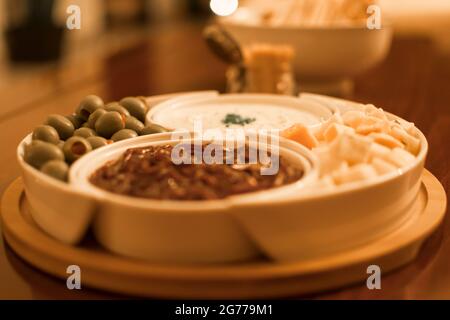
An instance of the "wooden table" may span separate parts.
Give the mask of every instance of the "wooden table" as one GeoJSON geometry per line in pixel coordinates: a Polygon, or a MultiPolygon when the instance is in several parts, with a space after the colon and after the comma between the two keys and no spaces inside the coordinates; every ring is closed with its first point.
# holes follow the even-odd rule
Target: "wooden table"
{"type": "MultiPolygon", "coordinates": [[[[101,38],[91,53],[66,57],[59,65],[34,69],[26,68],[0,70],[6,77],[0,77],[0,145],[2,149],[0,156],[0,194],[20,174],[15,158],[15,149],[21,138],[50,113],[67,114],[76,107],[79,100],[87,94],[96,93],[108,100],[117,99],[126,95],[148,95],[171,92],[206,89],[215,89],[223,91],[225,66],[208,51],[200,36],[201,26],[183,25],[114,38],[101,38]]],[[[438,52],[426,37],[395,38],[389,58],[381,65],[356,79],[355,91],[351,99],[372,103],[413,122],[426,134],[430,145],[430,150],[426,166],[441,182],[449,194],[450,186],[450,56],[438,52]]],[[[426,242],[417,259],[411,264],[397,271],[382,276],[382,290],[369,291],[363,284],[311,297],[332,299],[403,298],[450,298],[450,223],[448,214],[443,224],[426,242]]],[[[116,298],[120,296],[84,288],[80,291],[68,291],[64,281],[47,276],[22,261],[0,238],[0,298],[32,299],[89,298],[116,298]]]]}

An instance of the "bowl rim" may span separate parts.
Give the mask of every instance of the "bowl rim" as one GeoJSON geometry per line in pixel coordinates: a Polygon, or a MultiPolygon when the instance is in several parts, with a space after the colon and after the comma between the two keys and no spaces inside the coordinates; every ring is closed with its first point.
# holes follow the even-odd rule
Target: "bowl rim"
{"type": "Polygon", "coordinates": [[[392,31],[393,27],[393,23],[387,18],[384,18],[382,24],[382,28],[378,29],[368,29],[366,25],[358,23],[352,24],[342,24],[316,25],[306,26],[284,25],[262,25],[248,24],[238,21],[232,16],[219,16],[214,19],[222,27],[226,26],[237,27],[244,29],[264,31],[273,31],[273,30],[282,32],[299,31],[321,32],[340,31],[392,31]]]}
{"type": "MultiPolygon", "coordinates": [[[[329,117],[338,112],[338,108],[331,104],[322,103],[316,99],[314,99],[307,95],[303,96],[298,95],[294,96],[287,96],[261,93],[222,93],[218,94],[189,96],[180,96],[170,99],[156,105],[150,109],[146,116],[146,123],[153,123],[168,127],[163,123],[161,123],[154,117],[168,108],[181,108],[195,104],[210,103],[245,102],[249,103],[256,102],[264,102],[295,110],[311,111],[315,108],[321,108],[324,113],[329,113],[329,117]],[[301,104],[306,104],[307,106],[303,108],[300,107],[301,104]]],[[[173,130],[186,130],[186,128],[170,128],[173,130]]],[[[321,122],[310,126],[311,127],[320,126],[321,122]]],[[[322,121],[327,119],[321,119],[322,121]]]]}
{"type": "MultiPolygon", "coordinates": [[[[318,177],[318,159],[310,150],[303,146],[284,138],[279,137],[283,143],[298,150],[295,151],[286,147],[280,147],[280,155],[284,152],[295,153],[304,163],[308,163],[309,168],[306,168],[304,175],[298,180],[290,184],[279,187],[258,191],[234,195],[222,199],[212,200],[171,200],[149,199],[117,194],[100,188],[94,185],[89,182],[86,173],[82,177],[78,177],[78,171],[83,170],[81,167],[85,167],[85,163],[96,156],[96,160],[90,162],[97,164],[96,168],[87,170],[91,173],[102,166],[105,162],[104,158],[108,158],[113,154],[118,157],[127,149],[154,144],[158,144],[175,143],[185,141],[180,139],[166,139],[165,137],[172,134],[173,132],[158,134],[158,139],[152,139],[152,141],[145,141],[150,136],[143,136],[121,141],[116,143],[93,151],[73,164],[70,169],[69,173],[70,181],[69,185],[88,195],[101,201],[107,201],[126,206],[143,209],[156,209],[160,211],[177,213],[178,212],[211,212],[211,210],[227,210],[242,202],[257,204],[260,198],[266,195],[271,195],[285,192],[288,193],[301,190],[310,184],[315,183],[318,177]],[[103,160],[99,159],[99,155],[102,155],[103,160]],[[251,198],[258,196],[255,200],[251,198]]],[[[154,137],[157,135],[150,135],[154,137]]]]}
{"type": "MultiPolygon", "coordinates": [[[[420,151],[415,157],[415,161],[395,171],[382,175],[370,180],[351,183],[333,188],[314,188],[313,192],[308,192],[297,194],[294,197],[279,199],[270,198],[270,203],[277,203],[315,201],[329,197],[338,197],[355,192],[359,192],[373,188],[377,188],[380,185],[400,178],[418,166],[424,163],[428,152],[428,143],[424,134],[416,126],[414,129],[420,141],[420,151]]],[[[18,144],[16,155],[22,170],[26,170],[53,187],[62,189],[66,192],[71,192],[87,196],[86,193],[70,184],[58,180],[48,176],[26,163],[23,158],[24,146],[31,141],[31,132],[18,144]]],[[[206,207],[205,203],[214,201],[225,202],[226,198],[219,200],[213,200],[193,201],[204,205],[196,207],[196,211],[203,212],[210,212],[210,209],[206,207]]],[[[318,168],[316,156],[310,150],[299,144],[292,141],[288,140],[289,143],[293,143],[305,149],[311,156],[316,164],[316,169],[318,168]]],[[[139,139],[146,137],[160,138],[161,136],[173,134],[170,132],[132,138],[139,139]]],[[[131,139],[117,142],[101,149],[105,150],[107,148],[129,143],[131,139]]],[[[407,121],[400,117],[391,113],[384,111],[390,119],[397,119],[400,121],[407,121]]],[[[347,104],[358,104],[358,103],[342,99],[336,99],[347,104]]],[[[186,203],[189,201],[167,200],[167,202],[186,203]]],[[[139,199],[143,201],[151,201],[164,202],[161,200],[157,200],[139,199]]],[[[250,200],[247,204],[258,205],[258,203],[251,203],[250,200]]],[[[315,95],[319,97],[329,98],[330,97],[319,95],[315,95]]],[[[274,188],[262,192],[268,192],[278,188],[274,188]]],[[[263,200],[258,200],[259,203],[266,204],[263,200]]],[[[253,195],[259,192],[253,192],[246,195],[253,195]]],[[[128,198],[137,199],[127,196],[123,196],[128,198]]],[[[241,204],[245,205],[247,202],[245,201],[241,204]]],[[[95,149],[92,154],[98,151],[95,149]]],[[[333,104],[332,99],[329,104],[333,104]]],[[[245,197],[244,193],[241,197],[245,197]]],[[[175,210],[172,208],[167,210],[175,210]]],[[[350,109],[353,106],[349,105],[350,109]]]]}

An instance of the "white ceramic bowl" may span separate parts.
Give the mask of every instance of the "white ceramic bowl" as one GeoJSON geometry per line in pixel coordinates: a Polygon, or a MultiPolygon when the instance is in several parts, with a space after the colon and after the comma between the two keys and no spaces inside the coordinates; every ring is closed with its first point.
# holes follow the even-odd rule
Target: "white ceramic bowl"
{"type": "MultiPolygon", "coordinates": [[[[342,252],[348,249],[370,242],[391,232],[407,221],[410,217],[410,208],[419,191],[421,177],[428,149],[428,145],[425,136],[416,128],[417,135],[420,139],[421,149],[414,162],[394,172],[379,177],[373,180],[354,183],[341,186],[335,189],[322,190],[320,186],[309,188],[307,192],[278,199],[268,199],[257,204],[241,202],[241,206],[237,207],[233,214],[263,251],[267,255],[278,261],[303,261],[320,256],[342,252]]],[[[387,114],[392,118],[401,119],[393,115],[387,114]]]]}
{"type": "MultiPolygon", "coordinates": [[[[202,202],[202,205],[170,201],[166,205],[162,201],[135,199],[111,194],[86,184],[86,176],[106,160],[115,157],[126,148],[141,143],[149,144],[170,139],[170,133],[141,137],[116,143],[88,154],[73,165],[71,175],[74,180],[73,185],[64,184],[41,173],[24,162],[22,158],[25,144],[30,142],[31,136],[26,137],[18,147],[18,157],[33,218],[41,228],[56,238],[67,243],[77,243],[83,236],[88,227],[93,224],[97,236],[105,247],[122,254],[161,262],[188,263],[235,261],[249,259],[262,252],[278,261],[298,260],[303,261],[316,256],[332,254],[369,242],[392,231],[408,219],[408,209],[417,194],[428,148],[427,141],[421,132],[416,130],[421,142],[421,149],[414,162],[402,169],[374,180],[342,186],[334,190],[322,190],[313,184],[307,188],[289,186],[264,192],[232,197],[224,201],[202,202]]],[[[302,183],[312,183],[317,174],[315,160],[306,149],[292,141],[282,141],[286,148],[302,155],[312,163],[312,170],[302,183]]],[[[314,95],[315,100],[338,108],[351,107],[352,103],[314,95]]]]}
{"type": "MultiPolygon", "coordinates": [[[[24,149],[25,145],[31,143],[31,134],[22,140],[17,149],[17,158],[21,169],[27,197],[34,220],[41,228],[56,238],[65,243],[74,244],[81,240],[90,224],[95,208],[92,207],[92,201],[86,198],[84,193],[78,192],[68,185],[49,177],[30,166],[23,159],[24,149]]],[[[146,98],[146,103],[150,108],[168,99],[178,96],[216,95],[217,91],[198,91],[196,92],[186,92],[163,95],[159,95],[146,98]]]]}
{"type": "Polygon", "coordinates": [[[234,220],[232,214],[236,205],[242,201],[246,203],[257,203],[265,198],[299,193],[306,186],[315,182],[317,178],[316,160],[312,153],[305,148],[288,140],[280,139],[280,155],[292,163],[304,168],[305,175],[295,183],[275,189],[234,196],[219,200],[205,201],[176,201],[144,199],[115,194],[101,189],[90,183],[88,179],[93,172],[107,162],[118,158],[127,148],[153,145],[170,144],[174,145],[186,140],[171,140],[169,133],[135,138],[96,150],[83,157],[72,165],[70,172],[71,188],[82,191],[90,196],[97,209],[93,224],[93,230],[99,242],[105,247],[112,251],[123,255],[150,260],[155,262],[178,263],[197,263],[226,262],[248,260],[260,254],[255,244],[234,220]]]}
{"type": "Polygon", "coordinates": [[[369,30],[365,25],[357,26],[327,26],[321,27],[265,26],[242,23],[231,16],[218,19],[218,23],[238,42],[241,47],[254,43],[283,44],[292,46],[295,51],[294,70],[303,90],[308,90],[312,87],[322,84],[336,85],[350,78],[367,70],[383,60],[389,51],[392,38],[392,29],[390,25],[384,23],[383,28],[376,30],[369,30]]]}
{"type": "Polygon", "coordinates": [[[226,128],[219,120],[224,118],[226,114],[235,113],[245,117],[256,118],[256,122],[244,127],[257,130],[262,129],[269,129],[278,130],[285,129],[299,122],[311,127],[319,125],[333,115],[336,110],[333,104],[327,104],[307,96],[303,97],[297,97],[268,94],[230,94],[204,93],[206,94],[188,95],[169,99],[157,105],[147,113],[146,123],[155,123],[174,130],[187,130],[191,131],[195,129],[195,120],[200,120],[202,125],[199,131],[215,128],[226,128]],[[261,120],[261,124],[255,125],[261,120]],[[274,109],[278,113],[273,113],[274,109]]]}

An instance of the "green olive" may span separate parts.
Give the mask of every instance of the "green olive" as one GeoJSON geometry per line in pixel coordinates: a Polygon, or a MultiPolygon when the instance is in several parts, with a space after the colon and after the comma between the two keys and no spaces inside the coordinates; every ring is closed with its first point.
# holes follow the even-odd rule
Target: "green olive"
{"type": "Polygon", "coordinates": [[[122,106],[117,102],[111,102],[106,105],[105,108],[106,111],[114,111],[118,112],[125,117],[131,116],[127,109],[122,106]]]}
{"type": "Polygon", "coordinates": [[[146,135],[158,133],[168,132],[169,130],[159,125],[155,124],[150,124],[145,127],[145,128],[141,130],[140,135],[146,135]]]}
{"type": "Polygon", "coordinates": [[[50,160],[43,165],[40,170],[44,173],[57,179],[63,181],[67,181],[68,175],[69,167],[66,162],[65,162],[61,160],[50,160]]]}
{"type": "Polygon", "coordinates": [[[107,112],[105,109],[98,109],[92,113],[89,117],[88,121],[87,122],[87,126],[90,128],[95,129],[95,124],[99,117],[107,112]]]}
{"type": "Polygon", "coordinates": [[[77,109],[76,114],[80,116],[84,121],[87,121],[90,115],[96,110],[104,107],[104,103],[102,99],[99,97],[95,95],[88,95],[81,101],[79,106],[77,109]]]}
{"type": "MultiPolygon", "coordinates": [[[[47,143],[46,142],[41,140],[32,140],[30,143],[25,145],[24,148],[24,154],[26,154],[30,148],[36,145],[43,144],[47,143]]],[[[24,157],[25,159],[25,156],[24,157]]]]}
{"type": "Polygon", "coordinates": [[[39,169],[47,162],[51,160],[57,160],[64,161],[64,155],[62,151],[54,144],[50,143],[41,141],[37,142],[38,141],[33,141],[33,143],[28,146],[25,150],[24,158],[25,162],[38,169],[39,169]]]}
{"type": "Polygon", "coordinates": [[[140,133],[143,128],[144,128],[144,124],[136,118],[134,116],[130,116],[126,118],[125,123],[125,128],[128,129],[134,130],[135,132],[140,133]]]}
{"type": "Polygon", "coordinates": [[[59,137],[63,140],[65,140],[72,136],[75,129],[73,123],[65,117],[60,115],[54,114],[49,116],[48,116],[46,121],[45,124],[50,126],[54,128],[58,133],[59,137]]]}
{"type": "Polygon", "coordinates": [[[52,127],[48,125],[41,125],[37,127],[36,127],[34,131],[33,130],[32,139],[35,140],[39,140],[47,142],[54,144],[58,144],[60,139],[58,133],[55,128],[52,127]]]}
{"type": "Polygon", "coordinates": [[[147,102],[147,97],[143,96],[136,96],[136,98],[143,102],[146,107],[147,112],[149,108],[148,109],[147,102]]]}
{"type": "Polygon", "coordinates": [[[73,125],[75,129],[77,129],[81,127],[84,122],[84,121],[81,117],[76,114],[73,114],[65,116],[73,125]]]}
{"type": "Polygon", "coordinates": [[[84,138],[92,137],[97,135],[95,131],[93,129],[85,127],[83,127],[76,130],[75,129],[74,136],[78,136],[84,138]]]}
{"type": "Polygon", "coordinates": [[[88,137],[87,140],[93,149],[96,149],[107,145],[110,143],[105,138],[98,136],[90,136],[92,137],[88,137]]]}
{"type": "Polygon", "coordinates": [[[60,148],[62,152],[63,148],[65,142],[61,140],[60,140],[57,145],[59,149],[60,148]]]}
{"type": "Polygon", "coordinates": [[[99,117],[95,124],[95,129],[98,134],[103,137],[108,139],[116,132],[125,128],[124,120],[121,114],[115,111],[111,111],[104,114],[99,117]]]}
{"type": "Polygon", "coordinates": [[[121,100],[120,103],[124,108],[128,110],[129,113],[140,121],[145,123],[145,119],[146,115],[148,109],[145,103],[141,99],[134,97],[126,97],[121,100]]]}
{"type": "Polygon", "coordinates": [[[64,143],[63,150],[67,162],[72,163],[84,155],[92,150],[92,148],[88,141],[84,138],[77,136],[75,136],[70,138],[64,143]]]}
{"type": "Polygon", "coordinates": [[[137,137],[138,135],[136,132],[130,129],[122,129],[114,134],[111,138],[114,142],[115,142],[131,138],[137,137]]]}

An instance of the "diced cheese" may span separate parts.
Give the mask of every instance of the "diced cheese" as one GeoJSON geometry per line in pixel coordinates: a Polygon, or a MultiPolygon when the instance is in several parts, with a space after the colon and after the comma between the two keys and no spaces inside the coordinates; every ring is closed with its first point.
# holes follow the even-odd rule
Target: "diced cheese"
{"type": "Polygon", "coordinates": [[[390,163],[380,158],[376,157],[371,160],[371,163],[374,168],[378,174],[379,175],[381,175],[397,170],[397,167],[390,163]]]}
{"type": "Polygon", "coordinates": [[[370,116],[372,116],[380,119],[386,121],[388,120],[386,115],[383,109],[375,107],[374,105],[370,104],[369,104],[365,106],[366,115],[367,114],[370,116]]]}
{"type": "Polygon", "coordinates": [[[315,153],[319,161],[319,166],[320,176],[324,176],[339,168],[342,162],[338,159],[332,154],[330,149],[329,146],[323,146],[314,149],[314,153],[315,153]]]}
{"type": "Polygon", "coordinates": [[[387,147],[386,147],[375,142],[371,144],[369,151],[369,161],[376,157],[380,158],[384,158],[388,156],[392,150],[387,147]]]}
{"type": "Polygon", "coordinates": [[[281,132],[281,136],[286,138],[297,142],[305,146],[310,149],[311,149],[318,146],[318,142],[315,136],[314,136],[309,128],[301,124],[296,124],[286,129],[281,132]]]}
{"type": "Polygon", "coordinates": [[[395,122],[399,124],[407,133],[413,136],[416,136],[415,124],[413,122],[409,122],[405,120],[401,119],[396,119],[395,122]]]}
{"type": "Polygon", "coordinates": [[[342,115],[343,122],[344,124],[353,128],[355,128],[361,124],[364,120],[366,114],[362,111],[355,110],[351,110],[346,112],[342,115]]]}
{"type": "Polygon", "coordinates": [[[387,156],[383,157],[383,159],[391,163],[399,168],[409,164],[410,163],[415,160],[415,157],[410,153],[404,149],[400,148],[394,148],[387,156]]]}
{"type": "Polygon", "coordinates": [[[333,115],[312,133],[316,140],[312,142],[307,131],[303,127],[296,129],[283,134],[305,145],[310,146],[319,158],[321,183],[323,187],[338,185],[368,179],[394,171],[406,165],[415,160],[415,155],[420,151],[420,142],[414,124],[401,119],[391,120],[383,110],[372,105],[357,104],[354,109],[346,112],[341,116],[337,114],[333,115]]]}
{"type": "Polygon", "coordinates": [[[389,122],[372,116],[368,116],[355,128],[356,132],[363,135],[367,135],[373,132],[386,132],[386,133],[390,132],[390,129],[389,122]]]}
{"type": "Polygon", "coordinates": [[[383,133],[377,133],[373,132],[369,134],[369,137],[373,138],[375,142],[376,142],[389,148],[397,148],[395,147],[403,148],[404,146],[401,142],[390,135],[383,133]]]}
{"type": "Polygon", "coordinates": [[[420,140],[417,138],[409,134],[403,127],[397,125],[393,125],[392,128],[391,134],[406,145],[406,149],[410,152],[415,155],[419,152],[420,148],[420,140]]]}
{"type": "Polygon", "coordinates": [[[345,160],[351,165],[359,163],[366,162],[368,158],[369,154],[370,147],[372,142],[369,138],[359,135],[355,134],[343,133],[336,139],[332,143],[330,147],[334,156],[338,159],[345,160]]]}
{"type": "Polygon", "coordinates": [[[328,119],[324,122],[319,127],[314,133],[315,137],[320,140],[323,140],[325,131],[333,124],[343,124],[343,120],[340,114],[339,113],[335,113],[328,119]]]}
{"type": "Polygon", "coordinates": [[[377,177],[377,173],[373,166],[369,164],[359,164],[348,168],[344,170],[339,170],[333,173],[333,177],[336,184],[341,184],[354,182],[364,180],[371,179],[377,177]]]}
{"type": "Polygon", "coordinates": [[[334,140],[335,138],[344,133],[348,133],[351,134],[355,132],[353,128],[343,125],[335,123],[333,123],[328,127],[324,133],[324,137],[325,141],[330,142],[334,140]]]}

